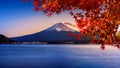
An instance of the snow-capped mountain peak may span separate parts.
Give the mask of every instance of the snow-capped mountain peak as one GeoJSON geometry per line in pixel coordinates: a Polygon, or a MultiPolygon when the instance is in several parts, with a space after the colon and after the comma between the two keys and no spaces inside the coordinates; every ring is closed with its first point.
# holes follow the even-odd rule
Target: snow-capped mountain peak
{"type": "MultiPolygon", "coordinates": [[[[71,28],[70,28],[64,24],[62,23],[58,23],[49,28],[43,31],[38,32],[36,33],[23,36],[19,37],[11,38],[13,40],[20,42],[31,42],[35,41],[36,42],[37,41],[51,43],[55,43],[53,42],[58,43],[64,42],[65,44],[66,42],[67,41],[74,41],[72,42],[79,41],[75,39],[77,38],[68,36],[68,34],[78,34],[79,32],[71,28]]],[[[86,40],[86,37],[82,37],[84,38],[80,38],[82,39],[80,43],[82,43],[84,40],[86,43],[87,38],[86,40]]]]}
{"type": "Polygon", "coordinates": [[[47,31],[59,31],[57,32],[63,31],[67,31],[74,32],[76,31],[68,27],[62,23],[58,23],[54,25],[46,30],[47,31]]]}

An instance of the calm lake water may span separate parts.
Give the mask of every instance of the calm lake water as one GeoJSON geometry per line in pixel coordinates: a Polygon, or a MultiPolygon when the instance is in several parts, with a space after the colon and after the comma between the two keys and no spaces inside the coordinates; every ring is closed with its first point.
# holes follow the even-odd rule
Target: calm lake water
{"type": "Polygon", "coordinates": [[[103,51],[102,52],[99,45],[0,45],[0,68],[120,68],[120,50],[114,47],[111,47],[109,46],[103,51]]]}

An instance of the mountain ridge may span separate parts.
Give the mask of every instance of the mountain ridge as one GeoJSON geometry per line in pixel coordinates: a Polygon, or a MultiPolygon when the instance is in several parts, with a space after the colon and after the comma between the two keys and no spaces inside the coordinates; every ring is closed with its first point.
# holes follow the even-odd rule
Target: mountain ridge
{"type": "Polygon", "coordinates": [[[0,44],[11,44],[16,42],[12,40],[1,34],[0,35],[0,44]]]}
{"type": "MultiPolygon", "coordinates": [[[[67,35],[70,34],[74,34],[72,33],[76,34],[80,33],[79,32],[72,29],[68,27],[62,23],[58,23],[54,25],[45,30],[43,30],[43,31],[28,35],[18,37],[12,38],[10,39],[20,42],[59,42],[74,41],[78,41],[75,37],[71,37],[67,35]]],[[[85,36],[82,40],[82,41],[86,41],[86,40],[85,36]]]]}

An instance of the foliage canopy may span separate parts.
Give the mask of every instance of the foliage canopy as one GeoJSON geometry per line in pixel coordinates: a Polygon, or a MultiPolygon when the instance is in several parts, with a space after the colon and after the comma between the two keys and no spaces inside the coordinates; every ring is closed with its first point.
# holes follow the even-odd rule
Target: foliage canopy
{"type": "MultiPolygon", "coordinates": [[[[70,14],[75,20],[79,29],[80,33],[80,34],[75,36],[78,38],[80,38],[82,36],[87,36],[92,39],[92,42],[96,43],[100,43],[102,44],[101,48],[104,48],[105,44],[109,45],[113,45],[114,46],[113,44],[115,43],[119,43],[120,41],[120,40],[116,35],[117,30],[120,24],[120,0],[34,0],[33,2],[34,6],[34,10],[36,11],[40,10],[44,12],[44,14],[49,15],[47,16],[51,16],[54,13],[58,14],[64,11],[69,10],[71,11],[70,14]],[[86,11],[84,15],[83,12],[79,12],[77,13],[71,12],[77,9],[86,11]],[[96,37],[99,36],[99,39],[96,37]]],[[[119,44],[117,47],[120,48],[119,44]]]]}

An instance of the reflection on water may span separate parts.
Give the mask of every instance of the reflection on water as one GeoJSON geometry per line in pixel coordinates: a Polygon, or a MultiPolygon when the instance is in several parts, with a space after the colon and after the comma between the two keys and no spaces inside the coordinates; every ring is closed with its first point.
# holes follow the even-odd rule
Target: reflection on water
{"type": "Polygon", "coordinates": [[[107,47],[105,51],[101,51],[99,45],[0,45],[0,68],[119,68],[120,60],[120,50],[116,48],[112,47],[107,47]]]}

